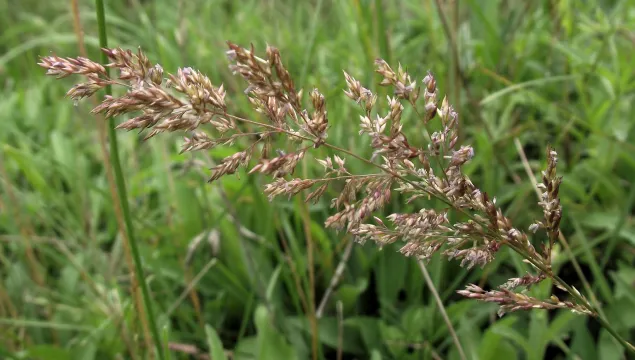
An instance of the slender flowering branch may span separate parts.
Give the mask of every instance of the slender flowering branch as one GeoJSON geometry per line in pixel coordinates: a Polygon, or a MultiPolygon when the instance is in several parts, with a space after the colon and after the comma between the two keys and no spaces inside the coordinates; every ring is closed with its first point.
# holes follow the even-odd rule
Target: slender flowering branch
{"type": "Polygon", "coordinates": [[[420,83],[399,64],[396,71],[382,59],[375,61],[376,71],[383,77],[380,85],[392,87],[394,93],[385,100],[386,110],[381,110],[379,97],[345,71],[346,87],[343,94],[360,106],[359,135],[369,137],[373,154],[368,158],[328,142],[329,119],[325,98],[317,89],[310,91],[307,100],[302,89],[297,89],[276,48],[268,46],[264,57],[257,56],[253,47],[246,49],[229,42],[227,54],[231,71],[244,79],[247,84],[244,94],[260,118],[249,119],[229,113],[223,85],[217,86],[203,74],[191,68],[178,69],[176,74],[165,74],[159,65],[152,65],[140,49],[136,53],[121,49],[103,49],[111,63],[99,64],[83,58],[44,57],[39,63],[51,76],[64,77],[74,74],[85,76],[86,82],[74,86],[66,95],[75,100],[90,96],[106,85],[124,85],[125,93],[117,97],[108,97],[92,111],[110,117],[129,113],[134,117],[118,125],[119,129],[147,131],[146,140],[162,132],[185,131],[191,133],[184,141],[182,151],[201,151],[246,142],[244,149],[224,158],[212,170],[210,182],[235,173],[241,169],[270,176],[273,180],[263,188],[270,201],[279,195],[293,196],[308,191],[305,201],[319,201],[332,185],[342,189],[330,203],[335,212],[325,220],[325,227],[353,234],[358,242],[373,241],[380,247],[394,243],[403,243],[399,251],[405,256],[426,260],[438,252],[468,268],[488,265],[502,248],[507,247],[521,255],[534,271],[508,280],[497,289],[488,291],[471,284],[457,293],[469,298],[498,304],[501,317],[506,312],[531,309],[565,309],[597,318],[627,349],[634,351],[633,347],[620,336],[579,291],[561,280],[552,270],[552,251],[558,237],[562,210],[559,199],[560,177],[556,176],[557,154],[550,146],[547,150],[547,167],[543,174],[543,196],[538,204],[543,209],[543,219],[535,221],[529,228],[530,232],[546,231],[546,239],[537,250],[526,233],[515,227],[493,198],[478,188],[463,171],[463,166],[476,155],[471,145],[458,144],[459,116],[444,96],[440,101],[435,76],[429,71],[420,83]],[[381,210],[391,202],[394,193],[404,194],[409,202],[433,197],[446,205],[441,208],[422,208],[413,213],[399,213],[382,216],[381,210]],[[295,167],[319,146],[329,148],[341,155],[314,160],[323,167],[324,175],[312,179],[294,176],[295,167]],[[518,288],[529,287],[548,278],[570,295],[571,300],[533,298],[518,288]],[[403,130],[402,118],[405,106],[409,106],[426,131],[427,139],[423,144],[411,141],[403,130]],[[376,171],[363,174],[352,174],[346,167],[346,160],[363,162],[376,171]],[[278,139],[288,142],[285,150],[271,151],[278,139]],[[120,69],[118,79],[109,78],[105,67],[120,69]],[[442,129],[432,132],[430,124],[436,120],[442,129]],[[459,215],[459,221],[450,222],[449,212],[459,215]]]}

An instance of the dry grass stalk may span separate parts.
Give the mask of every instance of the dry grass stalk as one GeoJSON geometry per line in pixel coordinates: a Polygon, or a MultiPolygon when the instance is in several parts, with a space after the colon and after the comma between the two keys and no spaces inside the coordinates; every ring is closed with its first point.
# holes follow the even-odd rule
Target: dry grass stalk
{"type": "Polygon", "coordinates": [[[380,58],[376,62],[376,70],[382,77],[381,85],[393,87],[393,96],[387,98],[385,111],[380,108],[378,97],[350,75],[344,72],[347,88],[343,93],[361,106],[360,135],[370,136],[373,153],[369,159],[327,142],[329,123],[324,96],[317,89],[310,91],[308,102],[296,87],[276,48],[267,47],[265,58],[258,57],[253,48],[247,49],[228,42],[229,69],[247,82],[245,93],[255,110],[262,116],[257,121],[228,113],[223,85],[216,86],[203,74],[190,68],[179,69],[176,75],[168,74],[165,82],[161,66],[151,64],[141,50],[135,53],[118,49],[103,49],[112,63],[101,65],[84,58],[71,59],[52,56],[42,58],[40,65],[47,69],[47,74],[63,77],[73,74],[82,75],[88,80],[72,88],[67,95],[76,100],[93,94],[106,84],[120,85],[128,89],[122,96],[106,98],[93,112],[111,116],[130,114],[136,115],[120,125],[120,129],[150,130],[147,139],[161,132],[187,131],[193,134],[184,141],[183,151],[206,150],[240,141],[248,142],[244,149],[224,159],[211,170],[210,182],[243,169],[272,176],[273,180],[264,189],[270,199],[280,195],[292,196],[309,189],[306,200],[318,201],[332,183],[343,183],[343,190],[330,203],[336,212],[326,220],[325,227],[352,233],[359,242],[370,240],[381,246],[402,241],[401,253],[424,260],[439,252],[469,268],[488,265],[505,246],[520,254],[533,269],[533,273],[510,279],[497,290],[486,291],[472,284],[458,293],[465,297],[500,304],[499,314],[526,309],[565,309],[594,316],[600,316],[585,297],[554,274],[551,267],[553,245],[557,241],[562,210],[558,197],[561,178],[556,176],[557,154],[550,146],[546,152],[548,161],[541,186],[545,192],[539,203],[545,217],[535,222],[529,231],[544,230],[548,238],[537,249],[526,234],[515,226],[496,204],[496,200],[475,186],[461,168],[476,155],[472,146],[458,144],[459,116],[445,97],[439,97],[435,78],[431,72],[418,82],[399,65],[396,70],[380,58]],[[415,213],[391,214],[382,219],[379,214],[383,207],[390,202],[394,192],[408,195],[409,202],[419,198],[435,198],[447,205],[441,209],[424,208],[415,213]],[[292,178],[296,166],[314,149],[326,146],[340,155],[317,160],[324,168],[324,177],[316,179],[292,178]],[[414,145],[402,130],[401,117],[405,106],[411,107],[426,130],[429,140],[425,145],[414,145]],[[554,296],[544,300],[531,297],[518,288],[531,286],[548,278],[570,295],[572,301],[562,301],[554,296]],[[377,169],[373,174],[351,174],[346,167],[346,160],[363,162],[377,169]],[[283,139],[296,150],[272,154],[270,149],[276,139],[283,139]],[[120,72],[118,80],[107,77],[103,66],[118,68],[120,72]],[[428,126],[433,120],[442,126],[440,131],[431,132],[428,126]],[[459,214],[460,221],[449,222],[448,212],[459,214]],[[252,129],[248,134],[240,130],[244,125],[252,129]]]}

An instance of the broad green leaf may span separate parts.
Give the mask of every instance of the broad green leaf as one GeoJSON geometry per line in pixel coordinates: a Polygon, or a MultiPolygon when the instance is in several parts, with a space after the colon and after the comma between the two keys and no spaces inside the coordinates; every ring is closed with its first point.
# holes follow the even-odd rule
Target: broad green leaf
{"type": "Polygon", "coordinates": [[[599,349],[599,359],[604,360],[619,360],[623,359],[624,353],[624,348],[619,345],[609,332],[604,329],[601,329],[598,343],[599,349]]]}
{"type": "Polygon", "coordinates": [[[403,342],[408,340],[406,334],[400,329],[398,327],[386,325],[381,321],[379,327],[383,343],[390,350],[394,357],[398,358],[406,352],[406,348],[403,344],[403,342]]]}
{"type": "Polygon", "coordinates": [[[93,341],[88,341],[81,343],[75,347],[71,351],[74,360],[91,360],[95,359],[98,351],[97,339],[93,338],[88,339],[93,341]]]}
{"type": "Polygon", "coordinates": [[[402,317],[401,323],[404,330],[408,337],[413,337],[416,335],[420,335],[425,328],[429,326],[430,317],[429,315],[430,309],[422,306],[412,307],[407,309],[403,312],[402,317]]]}
{"type": "Polygon", "coordinates": [[[596,341],[590,333],[590,329],[585,326],[576,326],[574,329],[572,342],[570,347],[573,352],[581,355],[583,360],[591,360],[598,359],[596,345],[596,341]]]}
{"type": "Polygon", "coordinates": [[[156,344],[156,346],[160,346],[163,347],[164,354],[165,358],[165,360],[171,360],[171,353],[169,348],[170,336],[170,328],[169,324],[167,324],[162,327],[161,332],[161,336],[160,343],[156,344]]]}
{"type": "MultiPolygon", "coordinates": [[[[498,359],[517,358],[517,353],[510,345],[503,336],[493,331],[491,327],[486,331],[478,347],[478,357],[483,360],[488,359],[498,359]],[[503,351],[501,350],[507,349],[507,351],[503,351]]],[[[505,328],[511,328],[516,322],[518,318],[514,317],[507,317],[498,321],[496,324],[500,331],[505,331],[505,328]]]]}
{"type": "Polygon", "coordinates": [[[43,344],[39,345],[35,345],[29,348],[26,352],[30,359],[37,360],[67,360],[71,358],[71,354],[68,350],[52,345],[46,345],[43,344]]]}
{"type": "Polygon", "coordinates": [[[48,184],[44,175],[40,172],[41,168],[36,163],[35,159],[19,150],[8,145],[5,145],[3,149],[7,157],[15,161],[20,169],[34,188],[39,192],[43,194],[49,194],[48,184]]]}
{"type": "Polygon", "coordinates": [[[227,358],[224,351],[223,345],[215,329],[209,325],[205,325],[205,331],[206,335],[207,343],[209,349],[208,353],[211,359],[218,360],[226,360],[227,358]]]}
{"type": "Polygon", "coordinates": [[[408,261],[404,261],[403,255],[394,251],[389,251],[393,247],[387,246],[384,250],[379,258],[379,266],[376,267],[375,272],[377,279],[377,292],[382,306],[396,303],[399,291],[404,287],[408,266],[408,261]]]}
{"type": "Polygon", "coordinates": [[[282,269],[282,264],[279,264],[274,271],[270,278],[269,283],[266,290],[265,298],[266,298],[268,302],[271,302],[272,296],[275,289],[277,282],[278,284],[278,279],[282,269]]]}
{"type": "Polygon", "coordinates": [[[75,267],[69,266],[65,266],[61,271],[61,275],[58,281],[60,285],[60,289],[63,293],[67,294],[71,294],[75,292],[80,276],[79,272],[77,271],[75,267]]]}
{"type": "Polygon", "coordinates": [[[272,324],[269,312],[263,305],[259,305],[255,310],[254,319],[258,333],[257,337],[258,337],[257,359],[261,360],[296,359],[297,357],[293,349],[281,333],[272,324]]]}
{"type": "Polygon", "coordinates": [[[348,314],[347,310],[354,311],[354,308],[358,301],[362,293],[366,290],[368,286],[368,282],[367,278],[363,277],[361,278],[357,278],[354,284],[345,283],[338,287],[337,291],[337,299],[342,301],[344,312],[348,314]]]}
{"type": "Polygon", "coordinates": [[[364,344],[367,348],[375,347],[382,343],[382,336],[380,331],[380,327],[381,319],[377,318],[369,317],[363,317],[358,317],[349,318],[344,320],[345,329],[354,328],[358,331],[361,337],[364,344]]]}
{"type": "Polygon", "coordinates": [[[378,350],[374,349],[372,350],[371,351],[371,355],[370,360],[382,360],[382,356],[380,352],[378,350]]]}
{"type": "Polygon", "coordinates": [[[527,355],[531,354],[531,349],[530,345],[525,336],[521,334],[515,329],[511,327],[503,325],[504,326],[499,326],[497,322],[489,329],[494,333],[499,335],[504,338],[508,339],[520,347],[524,352],[527,355]]]}
{"type": "Polygon", "coordinates": [[[635,281],[635,269],[629,264],[618,264],[619,269],[618,271],[610,273],[611,277],[615,283],[615,299],[625,298],[629,299],[632,305],[635,306],[635,290],[632,285],[635,281]]]}
{"type": "Polygon", "coordinates": [[[259,341],[257,335],[252,337],[248,337],[242,338],[234,348],[234,360],[257,360],[259,341]]]}
{"type": "MultiPolygon", "coordinates": [[[[319,342],[336,350],[339,346],[339,328],[338,319],[334,317],[323,317],[318,320],[319,338],[318,336],[319,342]]],[[[349,323],[345,322],[344,325],[345,326],[343,334],[342,349],[346,352],[359,354],[363,352],[363,337],[357,329],[353,328],[349,323]]],[[[299,318],[295,318],[287,317],[287,323],[293,328],[302,330],[307,336],[311,336],[311,326],[305,317],[299,318]]]]}
{"type": "Polygon", "coordinates": [[[543,339],[546,343],[555,339],[560,338],[564,336],[566,332],[576,324],[576,320],[578,320],[580,315],[575,314],[567,310],[563,310],[558,313],[555,318],[550,323],[548,327],[548,331],[543,334],[543,339]]]}
{"type": "Polygon", "coordinates": [[[547,342],[544,338],[544,334],[547,332],[548,320],[546,311],[534,311],[530,312],[529,333],[529,349],[528,358],[538,360],[544,358],[547,342]]]}

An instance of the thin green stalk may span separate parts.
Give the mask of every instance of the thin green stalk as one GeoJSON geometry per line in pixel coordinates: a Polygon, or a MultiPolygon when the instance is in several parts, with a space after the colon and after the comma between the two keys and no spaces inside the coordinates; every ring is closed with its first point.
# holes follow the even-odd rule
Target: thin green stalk
{"type": "Polygon", "coordinates": [[[558,276],[554,274],[548,269],[544,267],[541,263],[535,260],[521,249],[509,243],[510,247],[534,265],[542,272],[546,274],[562,287],[574,298],[576,303],[582,306],[591,312],[593,317],[627,350],[632,353],[635,353],[635,346],[622,337],[612,326],[608,321],[601,313],[600,310],[590,303],[580,295],[578,291],[571,286],[558,276]]]}
{"type": "Polygon", "coordinates": [[[459,358],[462,360],[466,360],[466,356],[460,341],[452,323],[447,314],[444,304],[439,295],[429,274],[423,261],[418,259],[418,264],[426,282],[433,296],[441,314],[459,354],[459,358]]]}
{"type": "MultiPolygon", "coordinates": [[[[119,197],[126,226],[126,230],[135,266],[134,270],[141,288],[145,307],[147,312],[148,320],[159,358],[161,360],[165,360],[164,349],[161,345],[161,339],[155,319],[149,290],[146,282],[140,254],[137,244],[127,199],[127,194],[119,156],[117,136],[115,129],[114,119],[111,117],[109,121],[108,131],[111,154],[110,158],[116,180],[118,197],[119,197]]],[[[100,48],[108,48],[105,18],[105,12],[103,0],[96,0],[96,12],[98,23],[100,48]]],[[[112,89],[110,85],[106,85],[105,91],[107,95],[112,95],[112,89]]],[[[103,63],[109,62],[104,52],[101,53],[103,63]]]]}
{"type": "Polygon", "coordinates": [[[595,314],[594,318],[598,320],[603,327],[627,350],[632,353],[635,353],[635,346],[630,343],[619,334],[611,325],[599,312],[596,308],[578,294],[575,289],[574,289],[565,282],[561,278],[554,274],[553,279],[556,281],[568,291],[576,300],[579,303],[595,314]]]}

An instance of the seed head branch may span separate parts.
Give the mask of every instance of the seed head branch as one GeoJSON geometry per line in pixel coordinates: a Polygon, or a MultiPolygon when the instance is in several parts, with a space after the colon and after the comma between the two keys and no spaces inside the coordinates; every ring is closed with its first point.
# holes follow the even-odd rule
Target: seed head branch
{"type": "Polygon", "coordinates": [[[400,253],[426,260],[438,252],[468,268],[486,266],[506,246],[521,255],[532,271],[510,279],[495,290],[486,291],[472,284],[458,292],[465,297],[499,304],[501,313],[525,309],[568,309],[577,313],[598,315],[581,294],[552,273],[551,266],[553,247],[558,238],[562,209],[559,199],[560,177],[556,176],[557,154],[552,148],[547,148],[547,165],[541,186],[544,192],[539,203],[544,217],[529,228],[530,233],[545,229],[547,238],[537,251],[525,232],[515,227],[493,198],[478,188],[462,169],[476,154],[469,144],[458,144],[459,117],[446,97],[439,98],[436,79],[430,71],[419,81],[399,64],[395,70],[382,59],[375,61],[376,71],[382,78],[380,85],[391,87],[394,91],[384,102],[347,72],[342,73],[347,84],[343,94],[360,106],[359,135],[369,137],[372,153],[369,158],[328,142],[329,119],[325,97],[318,89],[311,90],[306,100],[301,89],[297,88],[277,49],[268,45],[264,57],[257,56],[253,46],[247,49],[228,41],[229,70],[247,82],[244,94],[259,117],[252,119],[230,113],[223,84],[217,86],[207,76],[192,68],[179,68],[175,74],[165,73],[160,65],[153,65],[141,50],[103,49],[110,62],[102,65],[85,58],[42,57],[39,63],[51,75],[61,79],[73,75],[83,76],[85,81],[74,86],[67,94],[73,101],[89,97],[107,85],[120,86],[121,95],[107,97],[91,111],[110,117],[124,115],[131,117],[119,125],[118,129],[147,131],[146,140],[162,132],[187,132],[181,152],[210,150],[220,146],[242,145],[244,149],[222,159],[212,170],[209,181],[214,181],[245,168],[249,174],[260,173],[273,179],[263,188],[270,201],[279,195],[293,196],[310,190],[304,200],[317,202],[325,195],[328,188],[337,186],[340,190],[330,203],[335,213],[326,219],[325,227],[348,232],[360,242],[373,241],[380,247],[401,242],[400,253]],[[395,193],[407,196],[407,203],[434,198],[445,204],[440,208],[419,208],[416,212],[382,215],[381,211],[392,201],[395,193]],[[552,297],[545,300],[535,299],[515,289],[531,286],[549,278],[571,295],[572,301],[552,297]],[[404,128],[404,106],[412,107],[415,120],[425,128],[427,139],[410,139],[404,128]],[[322,166],[324,174],[316,178],[293,177],[295,169],[301,161],[313,161],[322,166]],[[362,162],[376,171],[363,174],[350,173],[345,160],[362,162]],[[321,146],[338,153],[322,159],[314,150],[321,146]],[[286,141],[286,148],[273,153],[269,151],[280,140],[286,141]],[[105,67],[117,68],[119,72],[117,79],[109,78],[105,67]],[[448,215],[453,211],[460,219],[452,223],[448,215]],[[442,129],[432,132],[429,127],[434,122],[442,129]]]}

